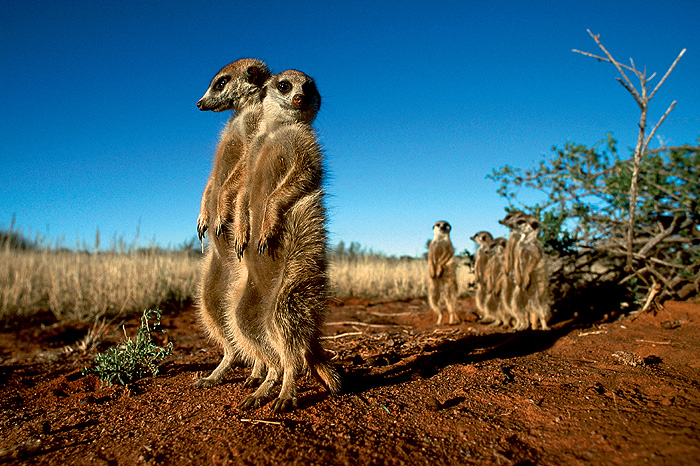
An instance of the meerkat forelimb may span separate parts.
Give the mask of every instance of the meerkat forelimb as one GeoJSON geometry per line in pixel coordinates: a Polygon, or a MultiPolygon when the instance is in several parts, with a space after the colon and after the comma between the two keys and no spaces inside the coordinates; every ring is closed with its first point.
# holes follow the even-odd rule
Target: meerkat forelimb
{"type": "MultiPolygon", "coordinates": [[[[199,238],[203,245],[203,238],[217,211],[218,191],[241,158],[247,133],[252,132],[259,109],[259,97],[263,83],[270,75],[268,68],[262,61],[254,59],[241,59],[222,68],[212,80],[207,91],[197,104],[199,110],[224,111],[230,110],[235,113],[222,131],[215,155],[212,171],[203,194],[197,228],[199,238]]],[[[230,328],[230,307],[232,299],[228,290],[231,283],[245,278],[247,274],[244,268],[230,259],[226,238],[212,237],[209,241],[214,244],[208,248],[203,263],[196,301],[198,317],[210,337],[223,348],[224,356],[217,368],[208,376],[197,381],[193,386],[201,388],[218,384],[226,371],[236,359],[233,338],[230,328]]]]}
{"type": "Polygon", "coordinates": [[[248,170],[244,189],[250,205],[244,215],[249,215],[250,238],[257,241],[257,248],[245,248],[242,258],[248,274],[245,280],[237,280],[232,293],[241,292],[241,298],[233,310],[232,328],[237,352],[255,366],[246,386],[256,385],[264,373],[265,378],[255,391],[242,401],[242,408],[256,408],[266,403],[276,382],[283,379],[279,395],[272,402],[272,410],[277,412],[294,409],[297,405],[297,379],[304,366],[334,394],[340,391],[340,378],[320,346],[320,329],[327,309],[328,287],[326,256],[327,233],[323,188],[323,155],[311,124],[320,108],[320,96],[312,79],[300,71],[290,70],[271,77],[264,87],[262,121],[247,153],[248,170]]]}
{"type": "Polygon", "coordinates": [[[441,325],[443,321],[443,313],[440,306],[442,302],[447,309],[449,325],[458,324],[460,320],[456,313],[457,288],[456,277],[456,266],[454,256],[454,249],[450,237],[451,225],[445,221],[438,221],[433,225],[434,238],[430,241],[428,257],[430,281],[428,299],[430,307],[437,316],[436,325],[441,325]]]}

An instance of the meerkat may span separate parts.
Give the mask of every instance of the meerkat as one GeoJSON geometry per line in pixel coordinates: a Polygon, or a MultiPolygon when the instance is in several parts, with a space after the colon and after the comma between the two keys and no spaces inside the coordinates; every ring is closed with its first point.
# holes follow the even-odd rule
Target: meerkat
{"type": "Polygon", "coordinates": [[[473,235],[470,239],[479,245],[475,255],[474,269],[476,290],[475,291],[475,298],[476,306],[482,321],[494,322],[495,318],[489,311],[486,305],[489,292],[487,284],[487,275],[488,265],[491,258],[491,246],[494,239],[491,233],[487,231],[481,231],[473,235]]]}
{"type": "Polygon", "coordinates": [[[506,242],[504,238],[494,238],[488,231],[480,231],[470,238],[479,245],[476,255],[475,262],[476,288],[475,297],[477,308],[481,315],[483,322],[495,326],[509,323],[508,311],[503,302],[504,276],[504,253],[506,242]]]}
{"type": "Polygon", "coordinates": [[[311,125],[320,107],[321,99],[313,80],[300,71],[288,70],[269,79],[263,89],[263,111],[259,128],[248,150],[245,189],[249,207],[236,204],[235,209],[244,211],[240,215],[249,215],[250,237],[256,247],[243,249],[242,260],[247,273],[237,279],[230,291],[233,315],[230,324],[237,353],[254,365],[245,387],[258,388],[241,403],[242,408],[258,408],[268,401],[275,383],[282,378],[279,396],[271,402],[274,413],[297,408],[297,379],[304,366],[333,394],[340,392],[340,376],[328,361],[320,343],[321,326],[327,310],[328,282],[326,255],[327,238],[323,183],[323,155],[314,130],[311,125]]]}
{"type": "Polygon", "coordinates": [[[257,128],[262,110],[261,101],[262,84],[272,75],[265,63],[256,59],[240,59],[225,66],[215,75],[203,97],[197,103],[197,107],[203,111],[221,112],[231,110],[233,114],[221,133],[214,159],[213,167],[202,197],[199,217],[197,223],[198,236],[201,242],[212,221],[216,220],[219,234],[209,240],[218,248],[220,254],[224,254],[227,238],[220,238],[221,228],[218,217],[220,192],[223,186],[229,185],[227,202],[233,195],[230,186],[234,184],[230,178],[241,171],[234,170],[242,165],[241,160],[247,144],[257,128]]]}
{"type": "Polygon", "coordinates": [[[499,221],[499,223],[509,228],[510,232],[507,242],[504,255],[504,265],[506,274],[510,274],[513,266],[513,252],[518,242],[521,238],[521,234],[515,227],[515,225],[518,220],[527,216],[525,213],[519,210],[515,210],[508,213],[505,218],[499,221]]]}
{"type": "Polygon", "coordinates": [[[444,301],[449,317],[448,324],[453,325],[460,321],[456,313],[457,288],[456,277],[456,267],[454,257],[454,248],[450,239],[451,225],[446,221],[438,221],[433,225],[434,238],[430,241],[428,257],[430,281],[428,299],[430,307],[437,315],[437,325],[442,325],[443,315],[439,305],[444,301]]]}
{"type": "Polygon", "coordinates": [[[547,320],[551,317],[551,311],[549,303],[549,286],[546,267],[545,257],[538,240],[539,222],[532,216],[518,217],[515,222],[515,226],[521,236],[513,252],[513,260],[512,279],[514,284],[513,295],[511,301],[513,310],[519,315],[526,315],[532,329],[536,329],[538,324],[544,330],[548,330],[547,320]]]}
{"type": "Polygon", "coordinates": [[[487,265],[486,273],[487,277],[488,298],[485,303],[489,313],[493,316],[494,322],[492,325],[500,325],[509,326],[514,319],[518,323],[520,319],[513,315],[510,305],[510,297],[507,285],[507,275],[505,272],[505,248],[507,243],[505,238],[499,237],[493,240],[490,249],[491,257],[487,265]]]}
{"type": "MultiPolygon", "coordinates": [[[[261,111],[260,98],[263,83],[271,74],[264,62],[254,59],[241,59],[222,68],[211,81],[208,90],[197,103],[199,110],[224,111],[231,110],[235,113],[222,131],[215,155],[212,171],[203,194],[197,228],[201,242],[211,220],[216,218],[218,191],[240,160],[247,140],[257,125],[261,111]]],[[[223,348],[224,355],[220,363],[210,375],[195,382],[194,387],[201,388],[216,385],[236,358],[234,346],[228,323],[229,317],[227,307],[231,298],[227,295],[227,287],[245,272],[240,265],[231,260],[228,253],[229,247],[226,238],[212,237],[202,265],[201,274],[197,295],[197,306],[199,319],[209,336],[223,348]]]]}

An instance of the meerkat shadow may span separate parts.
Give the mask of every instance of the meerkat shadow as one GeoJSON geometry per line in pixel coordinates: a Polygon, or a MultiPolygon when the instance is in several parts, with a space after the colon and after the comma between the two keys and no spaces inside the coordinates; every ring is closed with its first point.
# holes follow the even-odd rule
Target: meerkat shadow
{"type": "Polygon", "coordinates": [[[412,380],[428,378],[438,373],[441,369],[454,364],[473,364],[495,359],[506,359],[519,357],[543,351],[550,347],[560,338],[570,331],[567,326],[547,331],[524,331],[513,333],[498,333],[475,336],[468,336],[455,340],[438,343],[425,353],[400,359],[395,363],[378,373],[364,368],[344,368],[343,386],[346,393],[360,393],[367,390],[383,386],[391,386],[412,380]]]}
{"type": "Polygon", "coordinates": [[[359,393],[377,387],[395,385],[412,380],[431,377],[449,365],[458,364],[474,364],[497,359],[510,359],[543,352],[551,347],[561,338],[579,328],[610,321],[621,314],[622,303],[629,302],[630,296],[625,290],[615,284],[600,284],[595,287],[583,287],[569,290],[562,298],[554,302],[555,313],[550,322],[550,330],[527,330],[511,333],[494,333],[474,336],[469,335],[456,340],[440,342],[432,346],[422,354],[403,356],[385,368],[344,366],[343,386],[346,393],[359,393]]]}

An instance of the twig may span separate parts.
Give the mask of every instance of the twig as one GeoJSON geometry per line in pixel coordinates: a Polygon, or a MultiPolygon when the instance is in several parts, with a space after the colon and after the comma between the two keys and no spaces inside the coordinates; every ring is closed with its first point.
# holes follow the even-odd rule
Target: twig
{"type": "Polygon", "coordinates": [[[661,291],[663,287],[658,283],[654,281],[654,285],[650,288],[645,304],[640,312],[644,313],[648,311],[651,307],[656,297],[661,291]]]}
{"type": "Polygon", "coordinates": [[[579,337],[587,336],[592,335],[604,334],[608,332],[605,330],[595,330],[597,331],[583,332],[578,334],[579,337]]]}
{"type": "Polygon", "coordinates": [[[359,332],[348,332],[335,335],[331,336],[325,336],[321,337],[322,340],[326,340],[342,338],[342,337],[351,336],[361,335],[364,333],[357,331],[359,332]]]}
{"type": "MultiPolygon", "coordinates": [[[[645,150],[649,143],[652,139],[655,133],[660,126],[664,121],[668,115],[673,109],[677,101],[673,101],[670,105],[669,107],[652,130],[646,139],[644,145],[645,150]]],[[[651,98],[650,96],[649,99],[651,98]]],[[[646,149],[645,152],[646,154],[646,149]]]]}
{"type": "Polygon", "coordinates": [[[326,322],[325,325],[340,325],[353,326],[357,325],[360,326],[364,326],[374,328],[388,327],[392,326],[403,327],[406,325],[394,324],[372,324],[356,321],[358,322],[348,321],[339,321],[335,322],[326,322]]]}
{"type": "Polygon", "coordinates": [[[673,344],[669,341],[663,341],[661,342],[657,341],[653,341],[641,339],[637,339],[636,341],[641,343],[645,343],[661,345],[670,345],[673,344]]]}
{"type": "Polygon", "coordinates": [[[678,150],[695,151],[700,151],[700,146],[684,145],[679,146],[664,147],[653,149],[648,149],[645,154],[649,154],[663,152],[678,150]]]}
{"type": "Polygon", "coordinates": [[[274,421],[258,419],[249,419],[243,418],[239,420],[242,422],[247,422],[255,424],[266,424],[271,425],[284,426],[284,423],[281,421],[274,421]]]}

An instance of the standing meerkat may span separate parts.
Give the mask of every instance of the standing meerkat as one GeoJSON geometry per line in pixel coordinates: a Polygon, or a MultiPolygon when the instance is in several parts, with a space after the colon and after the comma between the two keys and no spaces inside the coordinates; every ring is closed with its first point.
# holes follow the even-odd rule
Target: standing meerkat
{"type": "Polygon", "coordinates": [[[460,321],[456,313],[457,288],[456,277],[456,267],[454,257],[454,248],[450,239],[451,225],[446,221],[437,221],[433,227],[434,237],[430,243],[428,256],[430,281],[428,298],[430,307],[437,315],[437,326],[442,324],[443,316],[440,307],[441,302],[444,302],[448,312],[450,325],[456,324],[460,321]]]}
{"type": "Polygon", "coordinates": [[[249,215],[250,237],[255,247],[244,249],[242,257],[247,274],[238,278],[230,292],[233,315],[231,326],[237,352],[254,366],[245,384],[248,388],[260,384],[242,403],[243,408],[260,407],[269,400],[273,387],[281,375],[282,383],[278,397],[272,401],[272,410],[276,412],[288,411],[297,407],[297,379],[304,366],[333,394],[340,392],[340,377],[328,360],[320,344],[321,326],[327,310],[328,286],[326,255],[327,239],[323,184],[323,154],[311,125],[320,107],[321,100],[313,80],[302,72],[289,70],[271,77],[264,87],[262,121],[248,151],[245,189],[248,197],[248,210],[236,203],[235,209],[249,215]]]}
{"type": "MultiPolygon", "coordinates": [[[[226,183],[233,184],[229,180],[241,160],[248,142],[257,129],[262,110],[261,101],[262,87],[271,74],[266,64],[258,59],[240,59],[225,66],[214,76],[205,94],[197,103],[197,107],[203,111],[221,112],[231,110],[234,114],[221,132],[214,159],[212,171],[203,194],[197,225],[198,235],[201,242],[210,225],[218,218],[218,205],[221,189],[226,183]]],[[[220,234],[211,240],[222,255],[227,238],[218,239],[220,234]]]]}
{"type": "Polygon", "coordinates": [[[538,239],[539,223],[533,216],[526,216],[517,218],[515,225],[521,236],[515,248],[513,256],[513,281],[515,285],[512,300],[512,307],[517,314],[526,316],[532,329],[536,329],[538,324],[544,331],[549,329],[547,322],[551,315],[549,300],[549,283],[546,266],[546,260],[538,239]]]}
{"type": "Polygon", "coordinates": [[[507,314],[507,308],[503,307],[504,271],[504,255],[506,240],[500,237],[494,239],[488,231],[480,231],[470,238],[479,245],[475,259],[476,290],[475,297],[476,305],[484,321],[492,326],[507,324],[510,319],[507,314]]]}
{"type": "Polygon", "coordinates": [[[517,285],[514,276],[514,264],[520,242],[523,238],[524,234],[518,226],[521,221],[527,218],[527,214],[519,210],[515,210],[508,213],[505,218],[498,222],[510,229],[510,233],[505,246],[503,258],[503,274],[501,286],[502,297],[501,303],[508,321],[512,323],[515,330],[523,330],[528,327],[528,318],[523,308],[516,305],[513,300],[517,285]]]}
{"type": "Polygon", "coordinates": [[[497,222],[507,227],[510,231],[505,250],[504,261],[505,273],[510,275],[513,265],[513,252],[518,242],[522,236],[515,226],[518,220],[527,216],[525,213],[519,210],[515,210],[508,213],[505,218],[497,222]]]}
{"type": "Polygon", "coordinates": [[[491,253],[492,257],[487,268],[487,279],[489,291],[489,295],[486,305],[490,312],[494,317],[494,321],[493,325],[509,325],[513,317],[509,304],[507,284],[507,275],[505,272],[505,256],[506,238],[499,237],[493,240],[491,247],[491,253]]]}
{"type": "MultiPolygon", "coordinates": [[[[242,59],[229,64],[220,70],[211,81],[208,90],[197,103],[199,110],[223,111],[232,110],[234,114],[221,133],[214,159],[213,168],[202,197],[197,229],[201,242],[208,227],[217,214],[218,192],[241,159],[247,141],[257,126],[262,107],[259,102],[263,83],[271,75],[264,62],[254,59],[242,59]]],[[[230,318],[227,308],[229,301],[227,289],[243,272],[242,266],[231,260],[227,238],[212,236],[202,266],[197,296],[198,317],[210,337],[222,347],[224,354],[220,363],[210,375],[195,382],[195,387],[208,387],[218,384],[225,372],[235,360],[235,350],[228,322],[230,318]]]]}
{"type": "Polygon", "coordinates": [[[475,280],[476,284],[475,297],[476,306],[482,320],[492,322],[495,320],[495,316],[490,312],[486,305],[489,292],[487,277],[488,266],[492,255],[491,246],[494,239],[490,232],[486,231],[481,231],[473,235],[470,239],[479,245],[475,255],[474,268],[475,280]]]}

